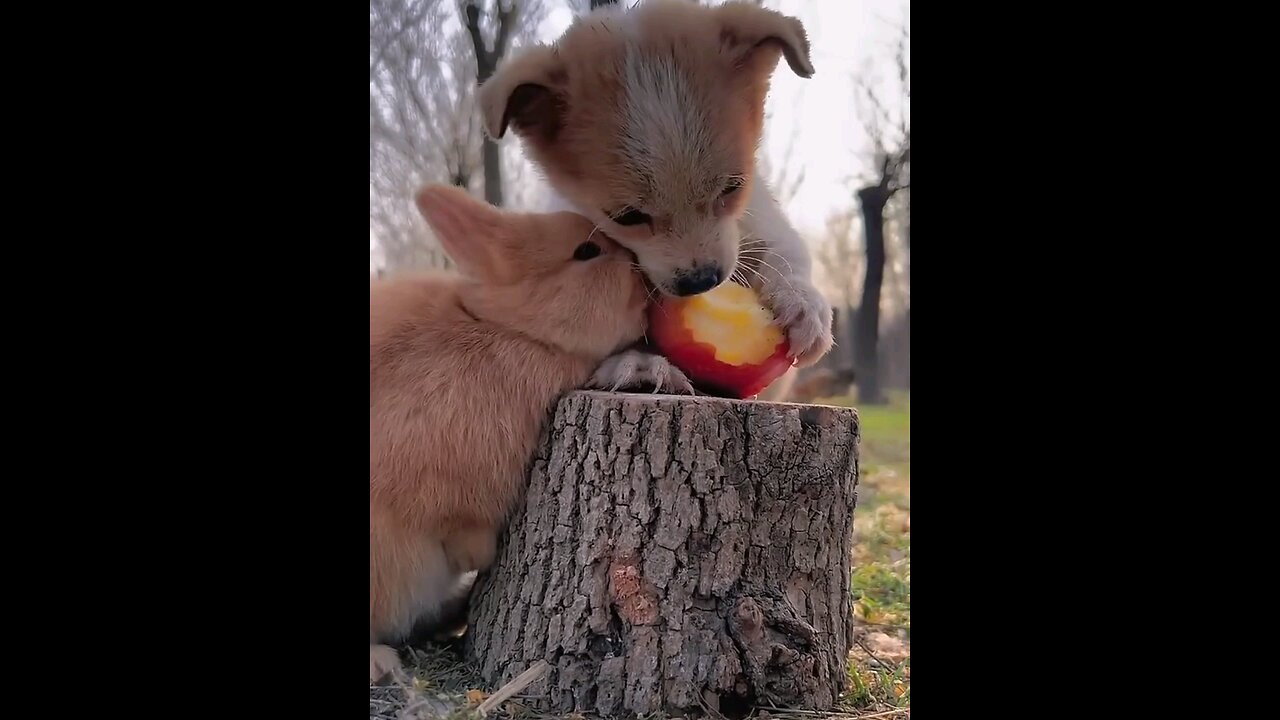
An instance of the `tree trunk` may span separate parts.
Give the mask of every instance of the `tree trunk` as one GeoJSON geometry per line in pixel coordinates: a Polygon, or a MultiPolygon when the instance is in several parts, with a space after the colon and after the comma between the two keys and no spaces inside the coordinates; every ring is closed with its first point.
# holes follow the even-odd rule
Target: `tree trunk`
{"type": "MultiPolygon", "coordinates": [[[[486,201],[496,207],[501,207],[503,203],[503,197],[501,175],[501,157],[499,144],[486,134],[483,139],[482,152],[484,175],[484,189],[486,201]]],[[[478,73],[478,84],[482,84],[491,77],[496,68],[497,58],[489,57],[482,57],[478,51],[477,57],[478,73]]]]}
{"type": "MultiPolygon", "coordinates": [[[[471,37],[477,70],[477,86],[482,85],[491,77],[503,56],[517,16],[517,5],[512,4],[505,8],[499,2],[496,9],[498,25],[493,50],[487,49],[480,28],[480,7],[472,0],[462,8],[466,21],[466,26],[471,37]]],[[[486,201],[497,207],[502,206],[501,157],[499,143],[485,135],[482,147],[486,201]]]]}
{"type": "Polygon", "coordinates": [[[503,197],[501,177],[501,161],[499,144],[486,136],[483,143],[483,159],[485,183],[485,200],[496,207],[502,207],[503,197]]]}
{"type": "Polygon", "coordinates": [[[530,469],[529,488],[503,536],[495,565],[477,580],[470,605],[466,651],[487,682],[499,687],[541,659],[552,669],[526,691],[536,709],[551,713],[587,712],[618,716],[699,711],[703,705],[734,716],[759,703],[819,710],[832,707],[845,685],[851,630],[850,558],[858,456],[857,419],[852,409],[576,391],[559,402],[530,469]]]}
{"type": "Polygon", "coordinates": [[[883,227],[883,213],[889,194],[884,185],[875,185],[857,191],[864,221],[866,262],[865,274],[860,305],[856,314],[856,324],[854,333],[855,367],[857,378],[859,404],[881,404],[885,403],[878,373],[878,350],[880,303],[886,254],[883,227]]]}

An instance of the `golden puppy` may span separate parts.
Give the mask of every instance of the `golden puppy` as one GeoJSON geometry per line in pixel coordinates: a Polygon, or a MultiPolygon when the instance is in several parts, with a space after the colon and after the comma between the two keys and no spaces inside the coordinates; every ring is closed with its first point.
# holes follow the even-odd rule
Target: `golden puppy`
{"type": "MultiPolygon", "coordinates": [[[[741,1],[706,7],[683,0],[644,0],[630,10],[608,5],[576,20],[553,45],[527,48],[512,55],[480,89],[480,103],[488,134],[499,139],[511,128],[551,183],[559,207],[583,214],[633,252],[653,284],[667,295],[694,295],[711,289],[735,275],[757,289],[785,328],[798,366],[812,365],[831,348],[831,309],[812,283],[809,251],[764,184],[756,179],[754,155],[761,136],[765,99],[773,70],[781,57],[801,77],[813,74],[805,30],[797,19],[741,1]]],[[[687,378],[660,357],[629,349],[605,362],[592,380],[592,386],[611,388],[647,384],[690,390],[687,378]]]]}

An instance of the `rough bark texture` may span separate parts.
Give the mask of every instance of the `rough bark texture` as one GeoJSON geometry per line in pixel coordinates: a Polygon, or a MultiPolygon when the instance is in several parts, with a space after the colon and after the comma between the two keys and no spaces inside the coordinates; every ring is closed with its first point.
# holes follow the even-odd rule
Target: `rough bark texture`
{"type": "Polygon", "coordinates": [[[529,489],[506,531],[493,569],[478,579],[470,606],[467,652],[487,682],[500,686],[541,658],[552,664],[552,672],[527,690],[540,711],[630,716],[659,711],[678,714],[710,708],[732,716],[756,704],[822,709],[832,707],[844,687],[851,629],[850,558],[857,475],[857,417],[852,409],[651,395],[575,392],[560,401],[531,467],[529,489]]]}

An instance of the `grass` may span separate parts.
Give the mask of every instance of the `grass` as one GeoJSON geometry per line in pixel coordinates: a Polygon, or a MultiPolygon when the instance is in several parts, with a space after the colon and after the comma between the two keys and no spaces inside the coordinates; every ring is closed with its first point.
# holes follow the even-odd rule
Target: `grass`
{"type": "MultiPolygon", "coordinates": [[[[858,407],[862,435],[859,494],[855,520],[854,570],[851,585],[858,622],[855,645],[849,659],[850,684],[841,713],[824,717],[894,719],[908,717],[910,702],[910,399],[908,394],[891,394],[888,406],[859,406],[854,397],[824,398],[815,402],[858,407]]],[[[464,664],[453,646],[412,649],[413,657],[406,658],[413,677],[400,685],[370,690],[370,718],[415,718],[440,717],[459,720],[480,717],[473,709],[482,696],[468,697],[468,691],[483,687],[473,670],[464,664]]],[[[544,718],[522,706],[517,699],[500,706],[497,717],[536,720],[544,718]]],[[[777,710],[770,715],[776,719],[816,720],[820,714],[795,714],[777,710]]]]}
{"type": "Polygon", "coordinates": [[[855,397],[824,398],[816,402],[858,407],[862,437],[859,494],[855,518],[854,570],[851,585],[859,627],[857,633],[858,643],[850,657],[850,688],[846,701],[856,710],[877,712],[910,706],[910,394],[890,394],[890,404],[879,406],[858,405],[855,397]]]}
{"type": "Polygon", "coordinates": [[[407,676],[381,686],[370,686],[370,720],[414,720],[429,718],[441,718],[447,720],[479,720],[481,716],[474,709],[481,698],[473,696],[477,689],[485,686],[475,669],[463,660],[458,642],[448,644],[424,644],[406,649],[402,655],[407,676]]]}

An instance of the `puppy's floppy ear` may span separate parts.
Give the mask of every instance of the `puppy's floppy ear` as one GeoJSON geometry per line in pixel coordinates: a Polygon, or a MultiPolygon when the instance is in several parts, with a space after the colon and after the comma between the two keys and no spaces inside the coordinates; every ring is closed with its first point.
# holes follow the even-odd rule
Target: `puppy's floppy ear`
{"type": "Polygon", "coordinates": [[[726,51],[736,55],[735,67],[753,67],[766,73],[771,72],[778,55],[760,52],[767,49],[776,49],[781,51],[791,69],[800,77],[809,78],[815,73],[810,57],[810,46],[805,29],[798,19],[746,2],[729,2],[718,7],[721,45],[726,51]]]}
{"type": "Polygon", "coordinates": [[[552,140],[560,129],[566,105],[559,90],[564,80],[564,70],[553,48],[546,46],[533,46],[510,56],[479,89],[479,103],[487,133],[494,139],[500,139],[511,124],[521,136],[535,135],[546,140],[552,140]]]}

